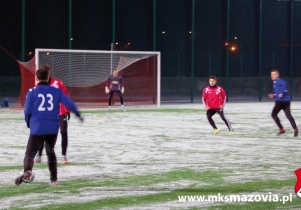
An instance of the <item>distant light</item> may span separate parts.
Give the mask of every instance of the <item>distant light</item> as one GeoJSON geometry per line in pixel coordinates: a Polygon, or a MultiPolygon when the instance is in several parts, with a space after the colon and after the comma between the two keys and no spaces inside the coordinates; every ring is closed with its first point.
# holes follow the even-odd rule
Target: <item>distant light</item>
{"type": "Polygon", "coordinates": [[[29,56],[33,54],[33,52],[31,51],[29,52],[28,53],[29,56]]]}
{"type": "Polygon", "coordinates": [[[191,32],[193,31],[189,31],[189,34],[193,33],[191,32]]]}
{"type": "Polygon", "coordinates": [[[237,49],[237,47],[235,46],[231,46],[230,50],[233,52],[235,52],[237,49]]]}
{"type": "Polygon", "coordinates": [[[50,54],[50,52],[46,52],[46,55],[49,56],[50,54]]]}
{"type": "Polygon", "coordinates": [[[228,46],[230,44],[227,42],[225,42],[225,46],[228,46]]]}
{"type": "Polygon", "coordinates": [[[162,34],[165,34],[167,32],[163,31],[162,30],[162,34]]]}
{"type": "Polygon", "coordinates": [[[131,45],[130,41],[129,43],[128,41],[127,45],[131,45]]]}
{"type": "Polygon", "coordinates": [[[236,36],[233,38],[236,40],[239,38],[236,36]]]}
{"type": "Polygon", "coordinates": [[[73,38],[70,38],[71,41],[73,41],[73,38]]]}
{"type": "Polygon", "coordinates": [[[116,42],[115,45],[118,45],[120,43],[116,42]]]}

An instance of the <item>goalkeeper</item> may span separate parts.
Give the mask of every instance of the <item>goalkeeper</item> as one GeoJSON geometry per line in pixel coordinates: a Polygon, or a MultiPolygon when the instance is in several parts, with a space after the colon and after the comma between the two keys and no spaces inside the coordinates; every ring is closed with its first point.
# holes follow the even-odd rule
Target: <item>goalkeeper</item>
{"type": "Polygon", "coordinates": [[[113,69],[113,74],[109,76],[106,82],[105,89],[105,91],[108,95],[109,93],[109,106],[108,110],[110,111],[111,109],[112,99],[115,92],[117,93],[120,99],[121,109],[121,110],[125,111],[123,103],[123,99],[124,87],[122,76],[118,75],[118,73],[117,69],[113,69]]]}

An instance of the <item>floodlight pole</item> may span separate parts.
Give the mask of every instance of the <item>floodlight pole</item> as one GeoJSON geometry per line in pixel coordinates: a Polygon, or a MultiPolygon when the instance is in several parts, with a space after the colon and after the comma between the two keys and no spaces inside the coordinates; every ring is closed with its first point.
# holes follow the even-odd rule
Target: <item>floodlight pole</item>
{"type": "Polygon", "coordinates": [[[294,59],[293,58],[294,53],[293,50],[293,45],[294,39],[293,35],[294,31],[294,2],[295,1],[291,0],[291,4],[290,21],[290,96],[293,97],[293,66],[294,59]]]}
{"type": "Polygon", "coordinates": [[[153,51],[156,51],[156,0],[153,0],[153,51]]]}
{"type": "Polygon", "coordinates": [[[21,61],[24,62],[25,62],[25,11],[26,13],[25,6],[26,0],[22,0],[22,31],[21,38],[22,36],[21,40],[22,44],[21,57],[21,61]]]}
{"type": "MultiPolygon", "coordinates": [[[[226,101],[228,101],[229,97],[228,93],[229,93],[228,89],[229,89],[228,85],[229,81],[228,82],[229,76],[229,50],[227,47],[226,50],[227,48],[226,53],[226,92],[227,96],[226,101]]],[[[227,43],[229,43],[230,35],[230,0],[228,0],[227,3],[227,33],[226,31],[227,35],[227,43]]]]}
{"type": "Polygon", "coordinates": [[[72,49],[72,0],[69,0],[69,29],[68,27],[69,31],[68,36],[69,34],[68,47],[70,49],[72,49]]]}
{"type": "Polygon", "coordinates": [[[192,39],[191,54],[191,85],[190,90],[191,96],[191,103],[195,102],[194,101],[194,66],[195,68],[194,64],[195,50],[194,51],[195,34],[195,0],[193,0],[192,3],[192,30],[191,37],[192,35],[191,41],[192,39]]]}
{"type": "Polygon", "coordinates": [[[260,0],[259,5],[259,101],[262,101],[262,0],[260,0]]]}

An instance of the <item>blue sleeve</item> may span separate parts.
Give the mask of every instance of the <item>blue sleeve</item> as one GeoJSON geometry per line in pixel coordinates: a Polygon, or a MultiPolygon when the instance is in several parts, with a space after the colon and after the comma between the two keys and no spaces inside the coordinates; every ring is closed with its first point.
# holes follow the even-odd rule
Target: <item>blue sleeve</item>
{"type": "Polygon", "coordinates": [[[34,104],[33,101],[33,89],[29,89],[26,96],[25,106],[24,113],[25,122],[28,123],[30,122],[30,119],[32,112],[34,104]]]}
{"type": "Polygon", "coordinates": [[[283,95],[286,91],[287,93],[287,85],[286,81],[282,80],[280,80],[279,83],[278,88],[278,92],[277,90],[278,94],[282,93],[283,95]]]}
{"type": "Polygon", "coordinates": [[[77,108],[74,102],[68,97],[66,95],[64,92],[58,89],[60,92],[60,102],[62,103],[78,117],[80,117],[80,113],[77,108]]]}

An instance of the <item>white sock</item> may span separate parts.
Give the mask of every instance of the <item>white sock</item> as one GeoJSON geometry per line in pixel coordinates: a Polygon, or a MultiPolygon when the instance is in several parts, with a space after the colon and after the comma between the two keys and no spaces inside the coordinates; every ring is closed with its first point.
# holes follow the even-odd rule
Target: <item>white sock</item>
{"type": "Polygon", "coordinates": [[[109,106],[108,108],[110,111],[111,107],[111,106],[109,106]]]}
{"type": "Polygon", "coordinates": [[[124,109],[124,105],[121,105],[121,109],[124,109]]]}

